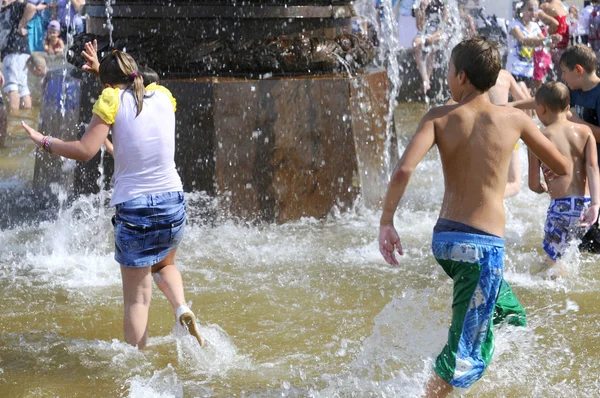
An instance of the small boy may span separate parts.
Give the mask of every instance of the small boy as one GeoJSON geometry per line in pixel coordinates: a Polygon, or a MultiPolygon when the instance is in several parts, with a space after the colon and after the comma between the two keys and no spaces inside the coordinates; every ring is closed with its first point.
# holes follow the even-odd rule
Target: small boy
{"type": "Polygon", "coordinates": [[[597,219],[600,206],[600,180],[596,142],[591,130],[588,126],[571,122],[568,119],[570,97],[568,88],[564,84],[557,82],[551,82],[541,87],[536,94],[536,112],[540,121],[546,126],[543,133],[567,159],[569,164],[567,174],[563,176],[546,178],[547,187],[540,181],[540,160],[529,152],[529,188],[538,193],[549,192],[551,199],[544,230],[543,248],[547,255],[547,265],[553,265],[557,259],[563,255],[570,241],[582,237],[597,219]],[[588,183],[591,198],[585,196],[588,183]]]}
{"type": "Polygon", "coordinates": [[[453,314],[447,343],[434,364],[435,373],[426,386],[427,396],[445,397],[455,387],[469,387],[480,378],[491,359],[493,351],[493,336],[492,319],[495,311],[515,295],[502,293],[505,219],[503,199],[511,154],[519,138],[551,169],[560,176],[567,173],[567,160],[539,130],[533,121],[522,112],[511,108],[494,105],[490,102],[487,92],[496,82],[501,66],[500,56],[495,43],[478,37],[460,42],[452,51],[447,78],[452,97],[458,104],[433,108],[423,118],[413,138],[395,167],[386,195],[380,223],[379,244],[380,251],[387,262],[394,265],[399,264],[393,252],[403,253],[399,237],[393,224],[395,212],[416,166],[433,146],[438,145],[445,181],[445,191],[439,219],[434,229],[432,248],[436,260],[454,281],[453,314]]]}
{"type": "Polygon", "coordinates": [[[44,41],[44,51],[49,55],[62,55],[65,48],[63,40],[59,37],[61,32],[60,23],[56,20],[52,20],[48,25],[47,30],[46,37],[44,41]]]}
{"type": "Polygon", "coordinates": [[[34,53],[27,59],[26,66],[30,73],[34,76],[44,78],[47,72],[47,64],[45,56],[40,53],[34,53]]]}

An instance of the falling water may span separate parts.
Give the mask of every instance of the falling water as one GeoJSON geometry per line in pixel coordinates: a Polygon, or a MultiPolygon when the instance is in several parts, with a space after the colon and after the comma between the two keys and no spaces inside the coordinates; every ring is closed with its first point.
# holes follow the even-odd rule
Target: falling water
{"type": "Polygon", "coordinates": [[[114,47],[113,34],[114,27],[112,23],[112,21],[113,7],[112,9],[113,0],[105,0],[105,4],[106,6],[105,10],[106,14],[106,21],[105,28],[108,33],[109,41],[109,46],[110,48],[114,47]]]}

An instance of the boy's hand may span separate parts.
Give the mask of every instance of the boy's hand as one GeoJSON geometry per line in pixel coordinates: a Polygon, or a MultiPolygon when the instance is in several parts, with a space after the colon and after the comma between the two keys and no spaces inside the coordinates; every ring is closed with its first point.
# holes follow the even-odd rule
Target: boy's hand
{"type": "Polygon", "coordinates": [[[401,244],[400,239],[393,225],[386,225],[380,225],[379,242],[379,249],[384,258],[389,264],[394,265],[398,265],[398,262],[394,254],[394,249],[396,249],[399,255],[403,255],[403,252],[401,244]]]}
{"type": "Polygon", "coordinates": [[[85,42],[85,51],[82,51],[82,55],[87,62],[82,68],[87,71],[95,75],[99,75],[99,67],[100,65],[97,54],[98,49],[97,40],[92,41],[94,42],[85,42]]]}
{"type": "Polygon", "coordinates": [[[558,175],[553,172],[550,168],[543,163],[541,163],[541,168],[544,175],[547,181],[551,181],[559,177],[558,175]]]}
{"type": "Polygon", "coordinates": [[[584,212],[580,219],[580,223],[581,227],[586,228],[590,227],[595,224],[598,218],[598,214],[600,209],[600,205],[592,205],[584,212]]]}

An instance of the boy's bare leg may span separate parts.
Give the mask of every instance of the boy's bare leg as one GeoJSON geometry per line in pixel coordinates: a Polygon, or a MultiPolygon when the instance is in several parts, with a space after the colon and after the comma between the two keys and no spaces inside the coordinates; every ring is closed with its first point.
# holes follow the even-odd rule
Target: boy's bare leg
{"type": "Polygon", "coordinates": [[[435,58],[437,54],[437,51],[433,50],[432,49],[428,55],[427,53],[426,60],[426,65],[427,81],[430,81],[431,77],[433,74],[434,67],[435,63],[435,58]]]}
{"type": "Polygon", "coordinates": [[[7,134],[7,117],[5,108],[2,106],[0,106],[0,148],[1,148],[5,147],[5,143],[7,134]]]}
{"type": "Polygon", "coordinates": [[[418,72],[422,81],[422,85],[425,95],[428,90],[429,92],[430,85],[428,75],[427,77],[426,59],[424,59],[423,47],[424,43],[422,37],[417,37],[413,42],[415,62],[416,62],[418,72]]]}
{"type": "Polygon", "coordinates": [[[18,110],[20,106],[20,97],[18,91],[10,91],[8,94],[8,100],[9,104],[8,107],[11,114],[18,110]]]}
{"type": "Polygon", "coordinates": [[[453,386],[448,383],[437,375],[437,373],[433,372],[432,376],[428,382],[426,389],[425,397],[430,398],[443,398],[447,396],[453,390],[453,386]]]}
{"type": "Polygon", "coordinates": [[[26,95],[20,98],[20,104],[21,108],[26,109],[31,109],[32,107],[31,95],[26,95]]]}

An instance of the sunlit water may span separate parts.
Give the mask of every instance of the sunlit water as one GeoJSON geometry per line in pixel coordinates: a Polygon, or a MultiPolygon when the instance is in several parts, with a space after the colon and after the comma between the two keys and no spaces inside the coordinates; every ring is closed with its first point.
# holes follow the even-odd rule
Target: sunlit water
{"type": "MultiPolygon", "coordinates": [[[[334,208],[326,220],[305,219],[283,225],[247,226],[223,219],[202,220],[205,205],[219,207],[217,202],[198,193],[187,193],[189,221],[177,261],[183,273],[187,299],[199,317],[207,346],[201,349],[177,326],[167,301],[156,288],[150,312],[150,347],[140,351],[122,343],[122,302],[119,266],[113,259],[113,235],[106,195],[83,197],[39,221],[18,225],[0,231],[2,254],[0,262],[0,395],[10,397],[90,396],[159,397],[226,396],[417,397],[430,373],[431,363],[445,342],[450,315],[451,282],[430,255],[431,234],[442,196],[443,184],[437,152],[433,149],[416,171],[395,221],[406,251],[399,267],[386,266],[377,249],[378,210],[366,209],[358,203],[353,213],[339,214],[334,208]]],[[[512,397],[598,397],[600,389],[600,308],[597,257],[571,254],[564,279],[551,281],[536,273],[543,257],[540,245],[548,198],[523,190],[519,195],[506,201],[507,217],[506,277],[528,312],[528,328],[501,327],[497,332],[496,354],[482,380],[469,390],[456,391],[453,396],[512,397]]],[[[30,184],[34,148],[18,127],[19,118],[36,119],[35,113],[11,116],[9,148],[0,151],[2,189],[30,184]]],[[[404,147],[424,109],[422,104],[401,104],[395,117],[404,147]]],[[[521,148],[521,163],[525,171],[525,148],[521,148]]]]}

